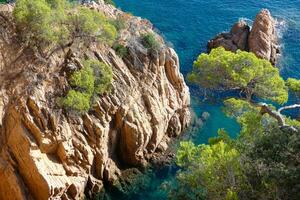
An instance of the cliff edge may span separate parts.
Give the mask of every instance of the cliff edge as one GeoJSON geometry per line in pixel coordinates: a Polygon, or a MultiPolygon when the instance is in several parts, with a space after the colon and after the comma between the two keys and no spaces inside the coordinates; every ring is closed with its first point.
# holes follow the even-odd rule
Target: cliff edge
{"type": "Polygon", "coordinates": [[[113,18],[121,16],[126,18],[126,27],[120,34],[119,41],[128,47],[128,55],[121,59],[113,49],[107,46],[94,44],[82,51],[72,47],[56,52],[46,60],[38,57],[15,41],[15,28],[9,18],[14,7],[7,5],[0,6],[0,117],[0,200],[15,200],[36,199],[40,200],[53,199],[82,199],[85,194],[97,193],[103,189],[103,184],[115,185],[124,172],[132,167],[141,167],[145,166],[157,150],[165,150],[171,138],[177,136],[186,128],[190,121],[190,97],[189,90],[179,69],[179,61],[176,52],[165,44],[162,38],[154,32],[151,23],[146,20],[126,14],[112,6],[101,1],[87,5],[92,9],[98,10],[113,18]],[[57,106],[57,97],[64,95],[68,88],[67,75],[68,70],[81,67],[80,58],[93,58],[105,63],[113,68],[113,76],[112,93],[99,96],[95,101],[92,110],[81,116],[72,115],[57,106]],[[138,38],[148,32],[154,33],[161,46],[160,51],[150,52],[144,48],[138,38]]]}

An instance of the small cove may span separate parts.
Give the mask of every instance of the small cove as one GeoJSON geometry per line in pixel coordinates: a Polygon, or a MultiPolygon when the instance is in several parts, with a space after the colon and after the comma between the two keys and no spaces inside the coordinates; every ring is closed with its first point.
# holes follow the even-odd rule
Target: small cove
{"type": "MultiPolygon", "coordinates": [[[[277,0],[273,1],[267,0],[260,1],[248,0],[245,1],[217,0],[206,1],[202,0],[193,0],[189,1],[177,0],[145,0],[141,1],[135,0],[115,0],[118,7],[125,11],[141,17],[150,20],[161,35],[174,47],[180,58],[181,70],[185,77],[192,68],[193,62],[201,52],[205,52],[207,41],[220,32],[229,30],[233,24],[240,19],[245,19],[250,22],[262,8],[268,8],[271,12],[278,22],[278,31],[279,31],[282,49],[282,57],[279,66],[281,71],[281,75],[285,78],[289,77],[300,78],[300,59],[297,55],[300,50],[300,0],[295,0],[281,1],[277,0]]],[[[200,128],[192,139],[197,144],[207,143],[208,138],[215,136],[219,128],[223,128],[227,130],[231,136],[235,137],[239,131],[239,126],[236,121],[225,116],[222,112],[222,104],[219,98],[212,100],[204,100],[203,93],[199,88],[189,85],[192,96],[192,108],[196,115],[200,117],[203,112],[208,112],[210,116],[201,129],[200,128]]],[[[149,174],[149,182],[144,189],[126,199],[147,200],[160,200],[166,199],[166,193],[161,189],[161,185],[164,181],[173,179],[177,169],[175,165],[170,167],[155,171],[149,174]]],[[[292,97],[289,103],[294,103],[300,100],[292,97]]],[[[114,197],[113,195],[112,199],[125,199],[124,197],[114,197]]],[[[296,117],[296,111],[289,114],[296,117]]]]}

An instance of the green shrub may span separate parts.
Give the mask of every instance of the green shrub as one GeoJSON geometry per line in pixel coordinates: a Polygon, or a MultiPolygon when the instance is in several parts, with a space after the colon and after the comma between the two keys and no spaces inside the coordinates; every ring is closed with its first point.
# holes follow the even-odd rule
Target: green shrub
{"type": "Polygon", "coordinates": [[[97,60],[90,59],[83,61],[83,68],[80,70],[73,73],[69,78],[69,82],[72,88],[68,93],[65,98],[62,99],[60,103],[62,106],[68,110],[72,110],[81,114],[88,111],[90,108],[91,99],[93,95],[98,94],[102,94],[110,91],[111,85],[113,79],[111,67],[97,60]]]}
{"type": "Polygon", "coordinates": [[[95,78],[94,87],[94,93],[98,94],[102,94],[106,92],[109,92],[110,90],[113,78],[112,68],[104,63],[97,60],[94,60],[91,59],[84,61],[84,66],[93,70],[94,80],[95,78]]]}
{"type": "Polygon", "coordinates": [[[73,38],[79,38],[86,41],[91,39],[93,40],[97,40],[103,42],[112,43],[116,37],[117,33],[116,29],[113,25],[109,23],[105,16],[97,11],[82,7],[80,7],[71,15],[69,17],[70,28],[73,38]]]}
{"type": "Polygon", "coordinates": [[[117,55],[122,58],[128,55],[128,49],[124,46],[121,44],[117,44],[119,43],[113,45],[113,49],[115,50],[117,55]]]}
{"type": "Polygon", "coordinates": [[[189,187],[190,191],[186,194],[180,193],[180,188],[174,188],[171,192],[173,196],[169,199],[224,199],[224,195],[229,200],[237,200],[237,192],[244,189],[247,185],[240,162],[240,155],[239,151],[222,141],[220,141],[212,145],[201,145],[197,146],[191,142],[184,141],[186,142],[181,142],[176,157],[176,164],[183,169],[179,170],[175,179],[185,187],[189,187]],[[190,198],[192,196],[195,198],[190,198]]]}
{"type": "Polygon", "coordinates": [[[152,33],[148,33],[144,35],[142,35],[141,41],[142,39],[142,43],[144,47],[150,50],[159,50],[160,46],[159,42],[156,39],[154,34],[152,33]]]}
{"type": "Polygon", "coordinates": [[[84,68],[76,72],[70,77],[69,81],[71,86],[75,88],[77,90],[88,94],[92,94],[94,90],[95,78],[93,71],[90,67],[84,67],[84,68]]]}
{"type": "Polygon", "coordinates": [[[43,47],[57,42],[58,41],[56,29],[52,27],[56,27],[55,21],[54,19],[52,10],[49,4],[44,0],[17,0],[13,13],[16,23],[18,29],[21,33],[20,35],[23,41],[28,44],[26,45],[43,47]]]}
{"type": "Polygon", "coordinates": [[[273,67],[269,61],[258,58],[255,54],[239,50],[235,53],[226,50],[222,47],[220,47],[212,50],[209,54],[203,53],[198,57],[193,66],[193,71],[188,76],[188,80],[204,88],[214,90],[238,90],[249,99],[253,98],[255,96],[282,104],[288,101],[288,91],[284,81],[280,75],[279,70],[273,67]]]}
{"type": "Polygon", "coordinates": [[[126,23],[124,19],[125,18],[123,18],[119,16],[118,18],[117,16],[117,19],[111,21],[110,23],[115,27],[117,31],[119,31],[125,28],[126,27],[126,23]]]}
{"type": "Polygon", "coordinates": [[[77,5],[71,6],[71,3],[65,0],[17,0],[13,14],[17,27],[19,31],[19,35],[22,40],[27,46],[37,48],[40,50],[51,49],[51,47],[55,50],[59,44],[62,47],[68,44],[73,44],[75,41],[80,43],[84,42],[84,43],[96,41],[105,43],[112,44],[116,37],[117,33],[115,26],[102,14],[97,11],[77,5]]]}
{"type": "Polygon", "coordinates": [[[87,112],[90,108],[90,98],[91,98],[90,94],[83,93],[79,91],[74,90],[70,90],[65,98],[62,99],[62,106],[68,110],[72,110],[76,112],[82,113],[87,112]]]}
{"type": "Polygon", "coordinates": [[[114,6],[115,6],[115,4],[113,0],[105,0],[103,1],[107,4],[110,4],[114,6]]]}
{"type": "Polygon", "coordinates": [[[289,87],[289,89],[295,92],[300,92],[300,80],[292,78],[288,78],[286,84],[287,82],[287,86],[289,87]]]}

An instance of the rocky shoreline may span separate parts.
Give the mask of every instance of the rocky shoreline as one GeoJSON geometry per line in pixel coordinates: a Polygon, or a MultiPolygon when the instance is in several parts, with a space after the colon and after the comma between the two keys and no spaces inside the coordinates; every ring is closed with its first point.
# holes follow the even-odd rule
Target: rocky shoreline
{"type": "Polygon", "coordinates": [[[249,25],[245,21],[241,20],[233,25],[229,33],[221,33],[214,38],[208,41],[207,48],[209,53],[213,49],[221,46],[230,51],[236,52],[238,49],[244,51],[248,51],[254,53],[257,57],[265,59],[270,61],[275,66],[280,55],[280,50],[278,42],[278,38],[275,27],[276,23],[269,10],[263,9],[258,13],[251,29],[249,25]]]}
{"type": "Polygon", "coordinates": [[[172,140],[183,132],[190,122],[190,95],[189,90],[179,69],[179,59],[174,49],[168,47],[160,36],[153,31],[153,26],[149,21],[126,14],[101,0],[96,3],[86,5],[91,9],[98,10],[114,20],[119,16],[126,18],[126,28],[120,33],[119,42],[128,47],[128,55],[121,59],[112,48],[104,45],[91,45],[84,52],[75,48],[71,48],[56,52],[46,61],[36,57],[29,51],[24,51],[21,45],[15,42],[15,28],[10,20],[13,7],[9,5],[1,6],[0,25],[1,32],[0,43],[0,52],[3,58],[0,62],[0,140],[0,199],[12,200],[43,199],[82,199],[84,195],[91,196],[102,191],[106,186],[124,185],[132,170],[137,174],[134,168],[143,168],[148,165],[151,159],[167,149],[172,140]],[[100,96],[96,101],[92,110],[82,116],[74,116],[67,113],[56,105],[57,97],[62,96],[68,88],[67,77],[68,68],[80,68],[82,58],[89,58],[96,59],[112,67],[113,75],[112,93],[100,96]],[[161,47],[159,51],[151,52],[144,48],[139,38],[146,33],[153,33],[161,47]],[[9,197],[5,194],[15,194],[9,197]]]}

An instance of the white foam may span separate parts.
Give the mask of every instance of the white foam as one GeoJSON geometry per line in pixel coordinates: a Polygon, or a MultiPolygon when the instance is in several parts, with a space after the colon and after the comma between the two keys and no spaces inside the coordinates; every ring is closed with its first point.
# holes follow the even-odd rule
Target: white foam
{"type": "Polygon", "coordinates": [[[239,21],[245,21],[250,28],[251,29],[253,24],[253,20],[249,19],[250,18],[241,17],[240,16],[239,21]]]}
{"type": "Polygon", "coordinates": [[[282,39],[283,36],[286,31],[287,31],[288,27],[288,23],[283,19],[275,18],[275,26],[277,34],[277,37],[280,39],[282,39]]]}

